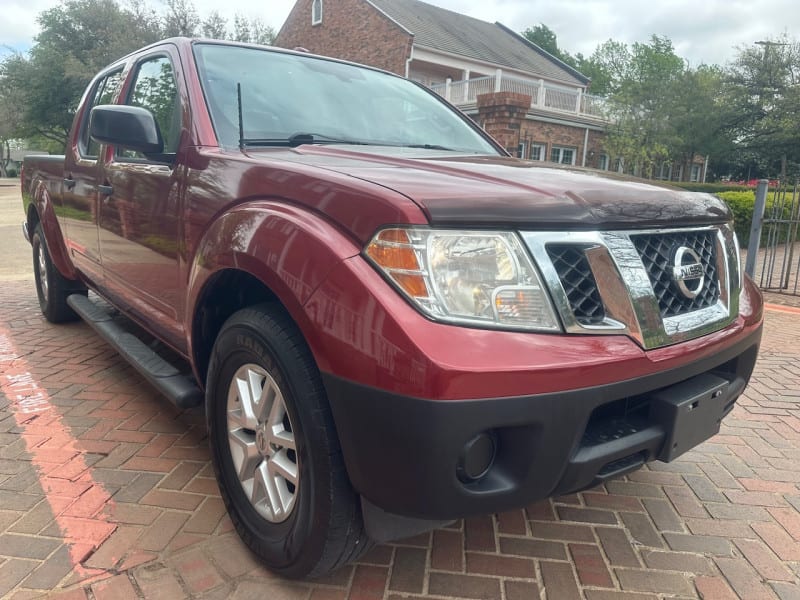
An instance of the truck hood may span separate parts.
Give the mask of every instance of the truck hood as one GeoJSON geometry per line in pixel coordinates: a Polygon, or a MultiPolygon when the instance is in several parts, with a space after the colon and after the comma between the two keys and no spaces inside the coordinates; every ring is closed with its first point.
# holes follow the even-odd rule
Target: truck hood
{"type": "Polygon", "coordinates": [[[569,168],[499,156],[465,155],[441,151],[385,147],[309,145],[286,151],[282,159],[333,171],[376,184],[404,195],[420,206],[433,225],[509,225],[526,229],[550,229],[557,225],[578,229],[700,225],[728,221],[731,216],[726,204],[712,195],[687,191],[651,182],[588,169],[569,168]]]}

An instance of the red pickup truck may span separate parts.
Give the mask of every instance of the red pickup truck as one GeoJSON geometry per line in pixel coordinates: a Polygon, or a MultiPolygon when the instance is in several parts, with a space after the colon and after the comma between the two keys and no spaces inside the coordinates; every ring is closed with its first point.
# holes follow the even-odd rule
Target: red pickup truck
{"type": "Polygon", "coordinates": [[[422,86],[381,71],[305,53],[213,41],[169,39],[117,60],[93,79],[77,110],[65,157],[26,158],[24,166],[25,236],[31,243],[41,312],[53,323],[82,317],[178,407],[205,405],[214,464],[224,500],[242,540],[273,569],[290,577],[317,576],[357,557],[372,542],[401,538],[468,515],[500,511],[592,486],[654,460],[669,461],[713,435],[742,392],[754,367],[762,328],[762,299],[751,281],[743,276],[729,210],[713,197],[584,170],[539,165],[511,158],[473,122],[422,86]]]}

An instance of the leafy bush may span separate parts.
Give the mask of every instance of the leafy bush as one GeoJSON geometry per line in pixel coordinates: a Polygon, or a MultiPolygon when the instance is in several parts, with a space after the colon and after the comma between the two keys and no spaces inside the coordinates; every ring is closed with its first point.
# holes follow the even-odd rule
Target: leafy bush
{"type": "Polygon", "coordinates": [[[12,167],[7,169],[7,176],[11,178],[16,178],[18,175],[17,170],[12,167]]]}
{"type": "Polygon", "coordinates": [[[677,187],[679,187],[688,191],[703,192],[716,194],[721,192],[728,193],[726,192],[748,191],[752,192],[754,188],[746,186],[731,184],[727,184],[722,182],[714,183],[680,182],[664,182],[677,187]]]}
{"type": "MultiPolygon", "coordinates": [[[[717,193],[716,196],[722,199],[732,211],[734,219],[734,227],[742,247],[748,247],[754,211],[755,197],[755,190],[745,191],[732,191],[717,193]]],[[[771,213],[775,196],[774,192],[768,192],[765,210],[765,216],[769,217],[771,213]]],[[[779,230],[778,242],[786,241],[787,233],[786,228],[784,227],[779,230]]],[[[783,218],[790,219],[790,208],[788,201],[783,210],[783,218]]],[[[765,244],[767,240],[766,228],[763,228],[761,236],[761,245],[765,244]]]]}

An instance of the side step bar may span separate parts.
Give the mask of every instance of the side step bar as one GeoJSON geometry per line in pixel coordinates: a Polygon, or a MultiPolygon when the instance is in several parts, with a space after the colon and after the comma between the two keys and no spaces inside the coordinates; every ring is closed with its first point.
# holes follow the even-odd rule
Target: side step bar
{"type": "Polygon", "coordinates": [[[111,315],[82,294],[72,294],[67,299],[68,305],[105,340],[112,346],[143,376],[155,387],[179,408],[184,409],[198,406],[203,403],[204,396],[193,377],[183,374],[156,353],[143,342],[114,322],[111,315]]]}

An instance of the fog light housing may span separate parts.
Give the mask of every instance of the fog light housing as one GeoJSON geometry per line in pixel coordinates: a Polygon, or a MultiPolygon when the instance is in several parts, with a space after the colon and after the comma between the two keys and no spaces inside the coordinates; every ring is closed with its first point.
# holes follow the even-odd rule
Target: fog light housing
{"type": "Polygon", "coordinates": [[[478,434],[465,444],[461,451],[456,471],[459,480],[465,484],[477,482],[486,475],[494,463],[496,452],[496,439],[492,432],[487,431],[478,434]]]}

